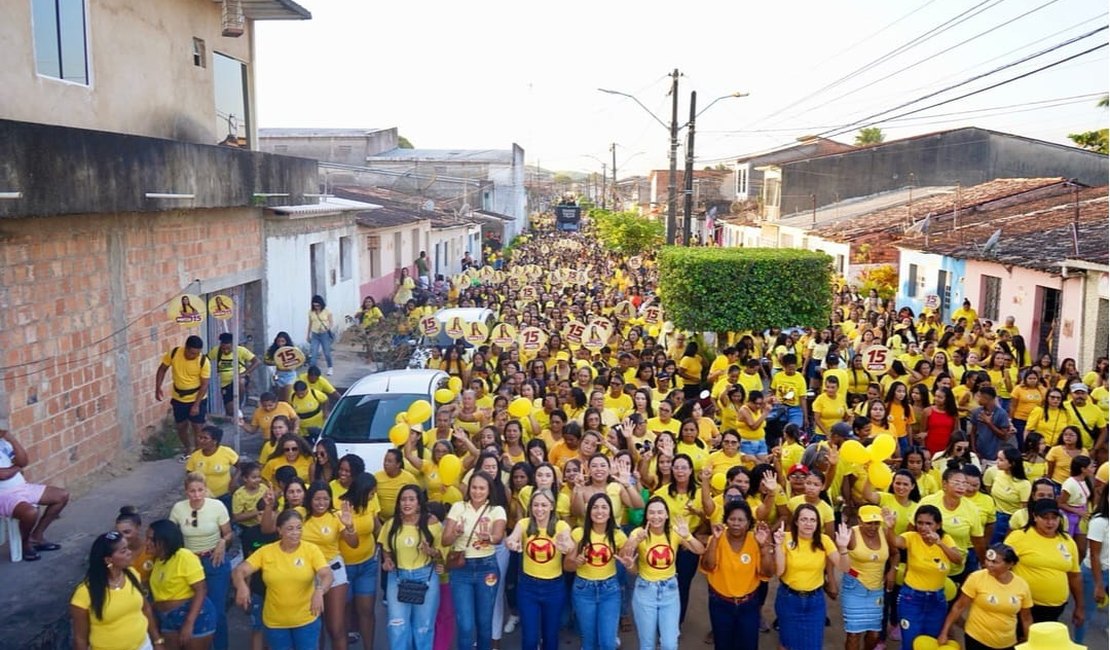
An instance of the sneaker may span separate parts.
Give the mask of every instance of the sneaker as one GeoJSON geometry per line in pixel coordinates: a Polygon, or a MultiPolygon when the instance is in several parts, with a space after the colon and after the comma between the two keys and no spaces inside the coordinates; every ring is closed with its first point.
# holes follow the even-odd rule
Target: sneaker
{"type": "Polygon", "coordinates": [[[512,634],[515,630],[520,621],[519,616],[515,615],[510,615],[504,627],[504,634],[512,634]]]}
{"type": "Polygon", "coordinates": [[[186,463],[191,455],[188,453],[182,453],[177,459],[179,463],[186,463]]]}
{"type": "Polygon", "coordinates": [[[334,372],[334,370],[332,367],[328,367],[327,372],[326,371],[327,376],[333,376],[334,372]]]}
{"type": "Polygon", "coordinates": [[[888,625],[888,639],[894,641],[901,641],[901,630],[900,626],[894,624],[888,625]]]}
{"type": "Polygon", "coordinates": [[[347,637],[349,645],[354,645],[358,643],[361,639],[360,633],[355,632],[348,632],[347,637]]]}

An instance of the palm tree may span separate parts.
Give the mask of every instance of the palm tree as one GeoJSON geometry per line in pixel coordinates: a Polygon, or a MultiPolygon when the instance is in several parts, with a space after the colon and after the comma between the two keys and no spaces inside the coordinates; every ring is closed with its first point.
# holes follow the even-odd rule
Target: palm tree
{"type": "Polygon", "coordinates": [[[855,138],[855,146],[867,146],[881,143],[885,140],[885,136],[879,127],[868,127],[860,129],[855,138]]]}

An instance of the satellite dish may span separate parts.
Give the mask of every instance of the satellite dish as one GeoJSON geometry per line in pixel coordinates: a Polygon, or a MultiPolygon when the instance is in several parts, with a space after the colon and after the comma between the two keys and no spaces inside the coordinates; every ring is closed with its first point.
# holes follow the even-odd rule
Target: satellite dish
{"type": "Polygon", "coordinates": [[[980,247],[980,252],[985,253],[990,253],[998,246],[1002,232],[1002,228],[999,228],[989,237],[985,244],[980,247]]]}
{"type": "Polygon", "coordinates": [[[422,211],[435,211],[435,203],[432,199],[427,199],[422,205],[422,211]]]}
{"type": "Polygon", "coordinates": [[[926,217],[910,226],[907,230],[908,232],[917,233],[928,233],[931,222],[932,212],[931,212],[926,215],[926,217]]]}

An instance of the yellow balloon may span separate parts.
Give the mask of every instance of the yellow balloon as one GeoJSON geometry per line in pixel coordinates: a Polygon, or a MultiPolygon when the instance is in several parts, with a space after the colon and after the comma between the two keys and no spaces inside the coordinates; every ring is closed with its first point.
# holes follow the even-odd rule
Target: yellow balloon
{"type": "Polygon", "coordinates": [[[881,462],[886,460],[891,457],[896,447],[896,442],[893,436],[885,433],[877,436],[870,447],[869,452],[869,456],[871,460],[881,462]]]}
{"type": "Polygon", "coordinates": [[[455,392],[448,388],[440,388],[434,393],[435,401],[439,404],[445,404],[453,402],[456,396],[455,392]]]}
{"type": "Polygon", "coordinates": [[[717,492],[723,492],[726,487],[727,481],[726,475],[722,473],[715,473],[711,478],[711,487],[717,492]]]}
{"type": "Polygon", "coordinates": [[[946,578],[944,585],[944,593],[946,601],[952,602],[957,597],[957,586],[951,578],[946,578]]]}
{"type": "Polygon", "coordinates": [[[444,485],[453,485],[457,483],[461,476],[462,464],[460,459],[456,456],[452,454],[447,454],[440,459],[438,466],[440,479],[444,485]]]}
{"type": "Polygon", "coordinates": [[[915,638],[913,645],[913,650],[938,650],[939,646],[936,638],[931,636],[926,636],[922,635],[915,638]]]}
{"type": "Polygon", "coordinates": [[[508,407],[508,411],[511,416],[518,419],[527,417],[532,412],[532,404],[526,397],[518,397],[511,402],[508,407]]]}
{"type": "Polygon", "coordinates": [[[453,391],[457,394],[461,392],[463,384],[461,378],[453,376],[448,380],[447,387],[453,391]]]}
{"type": "Polygon", "coordinates": [[[409,424],[421,424],[430,419],[433,413],[432,405],[426,400],[421,399],[413,402],[409,407],[407,411],[407,420],[409,424]]]}
{"type": "Polygon", "coordinates": [[[868,477],[873,487],[879,490],[884,490],[888,488],[893,479],[893,472],[885,463],[874,461],[868,465],[868,477]]]}
{"type": "Polygon", "coordinates": [[[399,412],[395,417],[395,424],[407,424],[407,412],[399,412]]]}
{"type": "Polygon", "coordinates": [[[843,443],[839,449],[840,458],[849,463],[856,464],[866,463],[869,459],[867,451],[859,441],[855,440],[848,440],[843,443]]]}
{"type": "Polygon", "coordinates": [[[410,429],[409,425],[405,423],[401,423],[393,425],[389,432],[389,438],[392,444],[399,447],[404,445],[408,440],[410,429]]]}

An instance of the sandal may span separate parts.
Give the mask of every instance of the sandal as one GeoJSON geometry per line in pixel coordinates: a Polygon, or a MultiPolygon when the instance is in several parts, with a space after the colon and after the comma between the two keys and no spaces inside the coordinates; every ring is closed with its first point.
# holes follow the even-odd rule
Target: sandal
{"type": "Polygon", "coordinates": [[[25,562],[32,562],[37,561],[41,559],[41,555],[34,551],[24,551],[22,560],[25,562]]]}
{"type": "Polygon", "coordinates": [[[44,542],[34,543],[32,545],[33,550],[37,552],[45,552],[56,551],[61,549],[60,545],[56,543],[44,542]]]}

